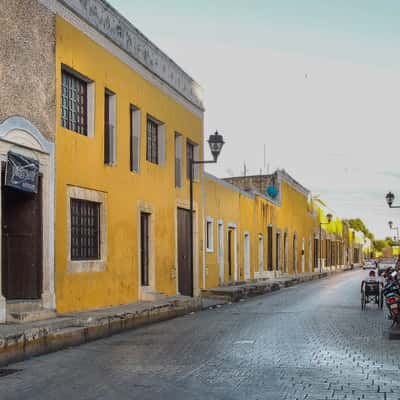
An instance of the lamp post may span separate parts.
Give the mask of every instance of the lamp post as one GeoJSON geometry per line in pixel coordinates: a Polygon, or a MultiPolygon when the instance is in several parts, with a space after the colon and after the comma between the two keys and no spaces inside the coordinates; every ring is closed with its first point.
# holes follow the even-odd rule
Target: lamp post
{"type": "Polygon", "coordinates": [[[393,239],[394,242],[397,242],[397,240],[400,240],[399,238],[400,238],[399,232],[399,228],[398,226],[396,227],[393,226],[393,222],[391,221],[389,221],[388,224],[390,229],[395,231],[397,232],[397,236],[394,236],[393,239]]]}
{"type": "Polygon", "coordinates": [[[330,213],[326,215],[327,219],[328,222],[320,222],[320,242],[319,247],[320,259],[319,266],[320,274],[322,271],[322,225],[329,224],[331,223],[332,219],[332,213],[331,215],[330,213]]]}
{"type": "MultiPolygon", "coordinates": [[[[391,221],[390,221],[388,223],[390,229],[393,230],[397,231],[397,239],[400,237],[399,232],[399,228],[398,226],[396,227],[393,226],[393,222],[391,221]]],[[[396,239],[394,239],[395,240],[396,242],[396,239]]]]}
{"type": "Polygon", "coordinates": [[[400,208],[400,206],[393,206],[393,201],[394,203],[395,196],[392,192],[388,192],[385,197],[386,199],[387,205],[388,203],[389,208],[400,208]]]}
{"type": "MultiPolygon", "coordinates": [[[[215,133],[209,136],[208,143],[214,160],[193,160],[193,158],[190,159],[190,219],[189,217],[190,223],[189,233],[190,235],[190,267],[193,274],[194,260],[194,255],[193,220],[193,216],[194,212],[193,207],[193,190],[194,168],[195,165],[204,164],[209,164],[216,163],[221,151],[224,144],[223,136],[216,131],[215,133]]],[[[193,281],[192,283],[192,296],[193,294],[193,281]]]]}

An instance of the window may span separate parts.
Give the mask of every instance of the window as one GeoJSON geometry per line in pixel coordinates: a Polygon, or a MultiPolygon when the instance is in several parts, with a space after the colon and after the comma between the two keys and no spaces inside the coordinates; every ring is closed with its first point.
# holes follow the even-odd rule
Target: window
{"type": "MultiPolygon", "coordinates": [[[[194,160],[198,160],[198,156],[199,146],[192,142],[188,140],[186,144],[186,163],[187,175],[187,179],[190,179],[191,171],[190,172],[191,165],[191,161],[194,160]]],[[[198,181],[199,177],[199,165],[195,164],[194,166],[193,164],[193,179],[198,181]]]]}
{"type": "Polygon", "coordinates": [[[207,252],[213,252],[213,240],[214,242],[213,233],[213,219],[211,218],[207,218],[206,227],[206,248],[207,252]]]}
{"type": "Polygon", "coordinates": [[[105,103],[104,118],[104,163],[108,165],[112,165],[116,163],[116,128],[115,124],[116,106],[116,97],[113,93],[106,89],[104,100],[105,103]]]}
{"type": "Polygon", "coordinates": [[[190,179],[191,175],[191,170],[190,172],[191,164],[191,163],[194,159],[194,145],[190,142],[188,141],[186,145],[186,150],[187,168],[187,178],[190,179]]]}
{"type": "Polygon", "coordinates": [[[154,121],[148,117],[147,122],[147,148],[146,159],[151,162],[157,164],[159,163],[158,150],[159,143],[158,138],[158,124],[154,121]]]}
{"type": "Polygon", "coordinates": [[[178,134],[175,134],[175,187],[179,188],[183,186],[182,177],[182,136],[178,134]]]}
{"type": "Polygon", "coordinates": [[[139,109],[135,106],[131,106],[130,109],[130,170],[133,172],[139,172],[140,160],[140,135],[141,117],[141,113],[139,109]]]}
{"type": "Polygon", "coordinates": [[[79,78],[68,72],[63,70],[62,73],[62,87],[61,104],[62,108],[61,113],[61,123],[63,127],[83,135],[88,135],[87,109],[88,105],[87,86],[87,82],[79,78]]]}
{"type": "Polygon", "coordinates": [[[71,204],[71,260],[96,260],[100,259],[100,203],[78,199],[71,199],[70,206],[71,204]]]}

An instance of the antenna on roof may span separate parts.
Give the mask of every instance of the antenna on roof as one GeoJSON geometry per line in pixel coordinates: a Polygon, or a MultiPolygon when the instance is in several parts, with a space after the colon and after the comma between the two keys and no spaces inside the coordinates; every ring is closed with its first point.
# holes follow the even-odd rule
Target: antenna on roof
{"type": "Polygon", "coordinates": [[[264,161],[263,168],[265,174],[266,168],[266,144],[264,144],[264,161]]]}

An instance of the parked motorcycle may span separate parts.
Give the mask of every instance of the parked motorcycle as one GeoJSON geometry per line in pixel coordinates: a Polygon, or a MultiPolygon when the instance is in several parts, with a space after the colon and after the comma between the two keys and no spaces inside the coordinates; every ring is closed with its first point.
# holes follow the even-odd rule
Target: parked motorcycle
{"type": "Polygon", "coordinates": [[[400,283],[398,279],[397,272],[395,271],[390,274],[387,278],[387,280],[382,292],[383,296],[385,300],[385,303],[389,311],[389,319],[391,319],[394,325],[400,323],[400,283]]]}

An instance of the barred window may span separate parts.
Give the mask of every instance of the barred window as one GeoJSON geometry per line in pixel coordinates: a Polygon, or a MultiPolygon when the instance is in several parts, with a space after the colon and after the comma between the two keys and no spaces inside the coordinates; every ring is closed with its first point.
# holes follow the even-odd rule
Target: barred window
{"type": "Polygon", "coordinates": [[[157,164],[158,164],[158,124],[151,119],[147,118],[147,146],[146,159],[151,162],[157,164]]]}
{"type": "Polygon", "coordinates": [[[65,71],[62,71],[62,99],[61,121],[62,127],[76,132],[83,135],[87,135],[87,83],[73,75],[65,71]]]}
{"type": "Polygon", "coordinates": [[[100,259],[100,203],[77,199],[71,199],[71,260],[96,260],[100,259]]]}

